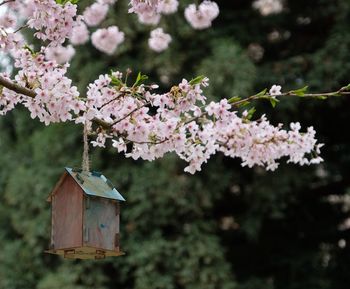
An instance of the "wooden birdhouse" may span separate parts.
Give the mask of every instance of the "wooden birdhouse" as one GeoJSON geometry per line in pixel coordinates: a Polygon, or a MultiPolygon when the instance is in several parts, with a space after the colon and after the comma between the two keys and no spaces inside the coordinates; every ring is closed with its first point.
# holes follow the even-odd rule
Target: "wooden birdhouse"
{"type": "Polygon", "coordinates": [[[114,188],[112,184],[105,176],[100,173],[94,172],[83,172],[80,170],[74,170],[66,167],[66,171],[62,176],[47,200],[51,203],[52,208],[51,239],[50,249],[45,252],[61,255],[66,258],[79,259],[102,259],[109,256],[119,256],[124,254],[120,251],[119,236],[120,210],[119,203],[125,200],[121,194],[114,188]]]}

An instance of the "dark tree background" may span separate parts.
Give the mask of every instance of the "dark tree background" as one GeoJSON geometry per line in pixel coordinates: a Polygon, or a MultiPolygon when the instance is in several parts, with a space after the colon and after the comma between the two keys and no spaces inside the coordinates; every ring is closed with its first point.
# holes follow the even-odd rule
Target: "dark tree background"
{"type": "MultiPolygon", "coordinates": [[[[346,227],[350,206],[350,162],[349,111],[350,99],[344,98],[327,100],[283,99],[274,110],[268,103],[258,103],[256,115],[267,113],[273,123],[300,121],[304,127],[313,124],[325,146],[322,151],[325,162],[318,166],[304,167],[282,164],[276,172],[266,172],[259,168],[249,169],[241,167],[238,160],[227,159],[220,155],[213,157],[195,177],[182,172],[185,164],[172,155],[152,163],[125,159],[111,149],[93,149],[92,160],[93,169],[101,171],[111,179],[128,200],[122,207],[121,245],[127,256],[100,261],[71,261],[43,253],[49,242],[50,207],[45,200],[66,166],[80,167],[82,148],[82,128],[70,123],[47,127],[31,119],[25,109],[17,109],[0,120],[0,289],[80,289],[84,288],[105,289],[117,288],[148,289],[348,289],[350,281],[349,221],[346,227]]],[[[103,27],[116,23],[126,34],[126,40],[115,55],[107,56],[100,53],[89,44],[78,48],[70,73],[81,90],[100,73],[106,73],[111,69],[142,71],[165,89],[185,77],[190,78],[203,73],[211,78],[211,85],[206,92],[210,98],[215,99],[237,95],[245,96],[277,83],[288,89],[310,85],[310,91],[330,91],[350,83],[350,0],[285,0],[285,9],[281,14],[264,17],[251,8],[251,0],[217,1],[222,12],[210,30],[194,31],[185,21],[181,13],[166,17],[161,24],[174,37],[169,50],[159,55],[147,49],[147,38],[151,27],[138,25],[135,16],[126,14],[128,0],[119,0],[103,27]]],[[[191,1],[181,1],[181,11],[191,1]]],[[[80,1],[81,8],[92,2],[80,1]]]]}

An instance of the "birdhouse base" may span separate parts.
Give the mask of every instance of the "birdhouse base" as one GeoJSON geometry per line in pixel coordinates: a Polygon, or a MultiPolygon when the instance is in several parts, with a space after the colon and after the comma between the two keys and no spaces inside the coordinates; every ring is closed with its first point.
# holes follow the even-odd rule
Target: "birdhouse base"
{"type": "Polygon", "coordinates": [[[115,257],[120,256],[126,254],[123,252],[119,251],[115,251],[103,249],[99,249],[91,247],[85,246],[81,246],[83,247],[79,247],[60,249],[53,249],[45,251],[45,253],[60,255],[67,259],[103,259],[107,257],[115,257]]]}

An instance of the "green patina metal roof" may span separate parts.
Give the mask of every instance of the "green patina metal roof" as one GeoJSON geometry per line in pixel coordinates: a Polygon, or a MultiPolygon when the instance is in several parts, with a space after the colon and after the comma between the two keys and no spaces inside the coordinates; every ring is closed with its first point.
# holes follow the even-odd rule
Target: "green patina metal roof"
{"type": "Polygon", "coordinates": [[[125,200],[122,195],[115,189],[113,185],[105,176],[98,172],[88,172],[88,173],[77,170],[70,168],[65,168],[67,172],[71,175],[87,195],[89,195],[122,201],[126,201],[125,200]]]}

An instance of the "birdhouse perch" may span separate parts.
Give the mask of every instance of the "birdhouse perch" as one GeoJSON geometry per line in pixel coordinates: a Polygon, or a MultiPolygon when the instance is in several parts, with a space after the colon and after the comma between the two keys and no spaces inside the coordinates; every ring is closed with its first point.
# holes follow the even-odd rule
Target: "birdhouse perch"
{"type": "Polygon", "coordinates": [[[110,181],[103,174],[96,172],[83,172],[80,170],[74,170],[66,167],[66,171],[62,176],[47,200],[51,203],[51,240],[50,249],[45,252],[49,253],[61,255],[66,258],[77,259],[102,259],[109,256],[119,256],[125,254],[120,251],[119,236],[120,210],[119,203],[125,200],[121,194],[115,189],[110,181]]]}

